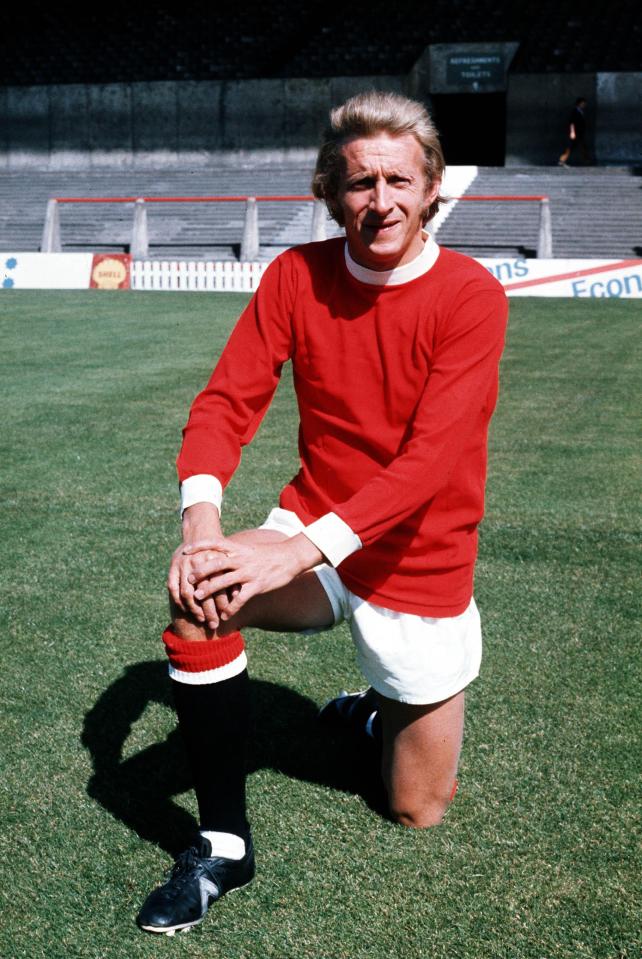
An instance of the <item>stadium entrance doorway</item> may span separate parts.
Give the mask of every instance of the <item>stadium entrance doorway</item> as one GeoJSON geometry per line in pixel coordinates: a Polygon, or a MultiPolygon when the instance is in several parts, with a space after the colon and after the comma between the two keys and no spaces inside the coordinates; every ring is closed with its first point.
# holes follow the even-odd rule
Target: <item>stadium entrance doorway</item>
{"type": "Polygon", "coordinates": [[[431,96],[432,106],[431,113],[440,134],[447,164],[471,164],[485,166],[505,166],[506,110],[506,92],[484,94],[439,94],[431,96]]]}

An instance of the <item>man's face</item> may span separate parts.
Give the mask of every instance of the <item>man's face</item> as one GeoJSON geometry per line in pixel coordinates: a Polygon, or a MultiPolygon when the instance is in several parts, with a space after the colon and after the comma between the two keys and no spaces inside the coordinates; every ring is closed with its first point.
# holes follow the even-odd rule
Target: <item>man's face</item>
{"type": "Polygon", "coordinates": [[[417,257],[423,248],[422,227],[424,213],[438,194],[440,181],[430,184],[426,181],[423,150],[413,135],[392,136],[382,132],[371,137],[351,139],[340,148],[344,164],[337,200],[343,214],[349,250],[354,260],[362,266],[379,271],[388,270],[406,263],[417,257]]]}

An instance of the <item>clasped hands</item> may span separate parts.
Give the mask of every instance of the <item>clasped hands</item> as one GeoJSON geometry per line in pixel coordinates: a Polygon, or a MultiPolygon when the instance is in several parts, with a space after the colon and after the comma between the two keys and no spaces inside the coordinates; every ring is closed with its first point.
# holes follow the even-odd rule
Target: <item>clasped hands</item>
{"type": "Polygon", "coordinates": [[[189,613],[200,623],[212,630],[238,613],[251,598],[284,586],[301,573],[321,561],[322,555],[303,534],[278,542],[260,543],[244,543],[221,536],[206,540],[184,543],[173,553],[167,584],[171,598],[178,608],[189,613]]]}

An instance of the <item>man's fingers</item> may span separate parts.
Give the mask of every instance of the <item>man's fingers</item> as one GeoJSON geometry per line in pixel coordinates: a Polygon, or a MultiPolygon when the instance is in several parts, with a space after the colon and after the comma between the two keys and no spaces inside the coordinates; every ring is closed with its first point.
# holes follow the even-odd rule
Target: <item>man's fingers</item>
{"type": "Polygon", "coordinates": [[[201,602],[205,599],[215,594],[233,587],[240,587],[238,571],[229,571],[216,576],[209,577],[199,582],[198,587],[194,592],[195,598],[201,602]]]}
{"type": "Polygon", "coordinates": [[[219,615],[223,612],[227,610],[231,599],[230,590],[225,590],[216,593],[213,598],[219,615]]]}
{"type": "Polygon", "coordinates": [[[222,539],[218,540],[212,540],[198,541],[193,543],[185,544],[182,548],[182,553],[185,555],[190,555],[207,550],[211,550],[224,551],[229,548],[229,544],[227,544],[225,540],[222,539]]]}
{"type": "Polygon", "coordinates": [[[221,620],[226,621],[236,615],[244,605],[258,590],[247,584],[236,590],[234,596],[229,603],[226,609],[221,612],[221,620]]]}
{"type": "Polygon", "coordinates": [[[195,600],[193,586],[187,581],[187,571],[182,569],[180,587],[180,592],[182,600],[188,611],[192,613],[198,622],[204,622],[205,618],[201,604],[195,600]]]}
{"type": "Polygon", "coordinates": [[[182,610],[185,611],[180,593],[180,570],[172,563],[168,574],[167,587],[168,591],[173,602],[177,606],[182,610]]]}
{"type": "Polygon", "coordinates": [[[230,571],[234,568],[234,564],[227,555],[220,554],[209,559],[205,562],[192,566],[192,571],[188,577],[188,581],[194,585],[214,575],[230,571]]]}
{"type": "Polygon", "coordinates": [[[204,618],[208,628],[215,630],[219,624],[219,613],[214,599],[210,598],[203,602],[202,607],[204,618]]]}
{"type": "MultiPolygon", "coordinates": [[[[167,586],[169,594],[174,605],[183,612],[191,614],[197,622],[206,624],[211,629],[217,629],[220,619],[216,601],[212,595],[216,590],[212,588],[201,592],[199,596],[195,597],[195,586],[207,577],[229,571],[230,565],[225,555],[219,548],[221,540],[207,539],[181,546],[174,552],[168,573],[167,586]],[[186,555],[188,551],[192,556],[197,553],[197,558],[186,555]],[[199,565],[194,569],[195,558],[199,565]]],[[[236,585],[227,583],[226,586],[236,585]]]]}

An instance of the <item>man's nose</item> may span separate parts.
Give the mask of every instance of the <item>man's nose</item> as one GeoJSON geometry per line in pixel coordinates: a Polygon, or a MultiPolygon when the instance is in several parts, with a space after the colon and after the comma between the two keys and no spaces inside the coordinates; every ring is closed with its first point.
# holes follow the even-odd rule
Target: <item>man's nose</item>
{"type": "Polygon", "coordinates": [[[371,207],[378,215],[382,216],[389,212],[393,205],[390,191],[387,182],[384,179],[376,181],[371,202],[371,207]]]}

